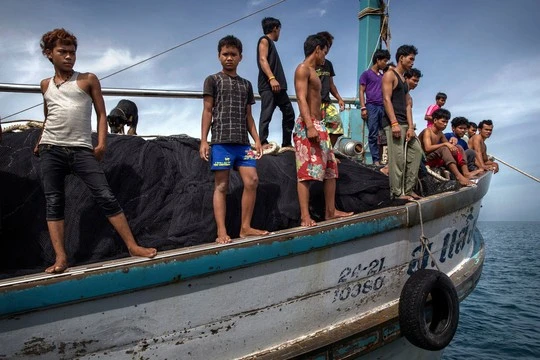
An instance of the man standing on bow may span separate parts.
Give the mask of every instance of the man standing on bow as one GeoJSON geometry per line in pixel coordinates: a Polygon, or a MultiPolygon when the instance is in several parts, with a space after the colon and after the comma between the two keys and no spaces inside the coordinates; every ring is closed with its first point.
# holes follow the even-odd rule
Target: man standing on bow
{"type": "Polygon", "coordinates": [[[295,116],[293,107],[287,93],[287,84],[280,58],[274,43],[278,41],[280,34],[281,24],[278,19],[267,17],[262,20],[262,26],[264,34],[259,40],[257,47],[257,62],[259,70],[258,81],[258,91],[261,97],[261,112],[259,122],[259,136],[264,150],[268,147],[269,126],[276,106],[281,110],[283,116],[282,125],[282,147],[291,147],[292,133],[295,121],[295,116]]]}
{"type": "Polygon", "coordinates": [[[421,198],[413,191],[418,179],[418,172],[423,152],[414,130],[411,104],[408,100],[408,86],[405,80],[404,74],[413,67],[417,51],[416,47],[409,45],[403,45],[398,48],[396,55],[397,67],[386,72],[382,79],[382,90],[385,113],[383,119],[383,127],[387,136],[388,146],[390,190],[392,197],[407,200],[411,200],[421,198]]]}

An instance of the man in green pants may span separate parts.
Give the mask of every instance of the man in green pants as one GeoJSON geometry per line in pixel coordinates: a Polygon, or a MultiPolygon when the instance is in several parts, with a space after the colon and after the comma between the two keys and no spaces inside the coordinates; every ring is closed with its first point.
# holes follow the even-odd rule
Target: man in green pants
{"type": "Polygon", "coordinates": [[[391,196],[398,199],[411,200],[421,198],[413,190],[417,182],[422,153],[422,149],[414,130],[411,104],[407,101],[408,87],[403,74],[413,67],[415,58],[418,52],[413,45],[401,45],[396,52],[396,68],[386,72],[382,79],[382,89],[385,112],[383,119],[383,127],[387,136],[389,164],[389,175],[391,196]]]}

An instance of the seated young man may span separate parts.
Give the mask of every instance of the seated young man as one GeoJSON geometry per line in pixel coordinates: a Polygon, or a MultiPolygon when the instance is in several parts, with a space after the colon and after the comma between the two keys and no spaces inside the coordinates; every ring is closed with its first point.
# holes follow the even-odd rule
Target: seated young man
{"type": "Polygon", "coordinates": [[[478,127],[476,123],[469,121],[467,132],[464,134],[463,139],[464,140],[467,142],[477,133],[477,129],[478,127]]]}
{"type": "Polygon", "coordinates": [[[467,142],[464,137],[468,129],[469,122],[467,118],[463,117],[455,117],[451,122],[452,132],[445,133],[446,139],[453,144],[461,146],[465,152],[465,156],[467,161],[468,170],[473,171],[477,169],[475,162],[476,157],[476,153],[473,149],[469,149],[467,142]]]}
{"type": "Polygon", "coordinates": [[[422,131],[419,137],[424,151],[426,155],[427,165],[431,167],[437,167],[444,166],[448,168],[462,186],[469,186],[474,184],[469,179],[478,173],[476,172],[469,172],[464,157],[464,151],[461,146],[450,143],[443,134],[443,131],[446,127],[451,116],[449,111],[441,108],[432,113],[433,125],[422,131]]]}
{"type": "Polygon", "coordinates": [[[476,153],[476,165],[481,169],[488,171],[494,171],[496,174],[499,170],[499,164],[490,160],[487,154],[487,147],[485,141],[491,136],[493,129],[493,122],[490,120],[482,120],[478,125],[479,133],[471,137],[468,144],[470,148],[474,149],[476,153]]]}

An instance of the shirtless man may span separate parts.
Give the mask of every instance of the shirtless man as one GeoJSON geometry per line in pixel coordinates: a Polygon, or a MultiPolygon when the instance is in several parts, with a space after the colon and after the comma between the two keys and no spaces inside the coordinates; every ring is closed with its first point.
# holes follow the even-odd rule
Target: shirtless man
{"type": "Polygon", "coordinates": [[[488,171],[494,171],[496,174],[499,170],[499,164],[488,159],[487,152],[487,147],[485,144],[485,140],[491,136],[493,129],[493,122],[490,120],[482,120],[478,125],[479,133],[471,137],[468,144],[471,149],[475,150],[476,154],[476,165],[481,169],[488,171]]]}
{"type": "Polygon", "coordinates": [[[468,179],[477,174],[477,171],[469,173],[463,149],[460,145],[455,145],[448,141],[443,132],[447,125],[450,118],[450,112],[445,109],[441,108],[432,113],[433,124],[421,132],[420,139],[423,149],[426,154],[427,165],[435,167],[444,166],[448,168],[456,178],[459,183],[463,186],[469,186],[475,184],[468,179]]]}
{"type": "Polygon", "coordinates": [[[338,211],[335,207],[335,201],[336,179],[338,175],[337,163],[331,145],[328,133],[321,119],[321,82],[315,69],[324,63],[327,44],[326,39],[319,35],[309,35],[304,44],[305,60],[296,68],[294,81],[300,116],[296,121],[293,134],[296,153],[296,162],[298,182],[297,186],[301,215],[301,226],[309,227],[316,225],[309,212],[309,189],[311,181],[323,181],[325,204],[325,220],[349,216],[354,213],[338,211]]]}

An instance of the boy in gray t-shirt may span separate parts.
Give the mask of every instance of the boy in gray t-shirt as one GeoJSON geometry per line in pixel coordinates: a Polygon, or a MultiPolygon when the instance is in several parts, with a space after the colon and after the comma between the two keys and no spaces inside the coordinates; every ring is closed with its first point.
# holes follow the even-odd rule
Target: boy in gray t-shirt
{"type": "Polygon", "coordinates": [[[255,203],[258,180],[256,168],[256,160],[262,156],[262,148],[250,107],[255,103],[251,82],[237,75],[237,67],[242,58],[242,44],[240,40],[230,35],[221,39],[218,44],[219,59],[222,65],[222,71],[206,78],[203,91],[204,103],[202,116],[200,154],[201,158],[211,163],[211,169],[215,175],[215,187],[213,199],[214,212],[217,228],[217,234],[216,243],[230,243],[231,239],[227,232],[225,224],[226,206],[226,197],[229,184],[229,177],[231,168],[237,168],[244,185],[242,200],[240,237],[267,235],[267,231],[251,228],[251,221],[255,203]],[[248,132],[255,141],[255,152],[250,148],[248,132]],[[211,149],[207,139],[211,127],[212,131],[211,149]]]}

